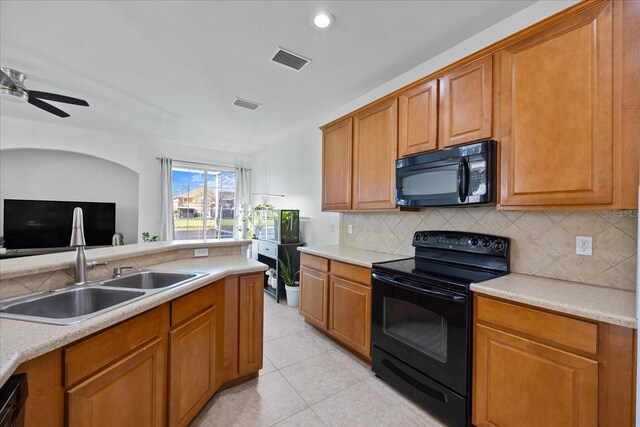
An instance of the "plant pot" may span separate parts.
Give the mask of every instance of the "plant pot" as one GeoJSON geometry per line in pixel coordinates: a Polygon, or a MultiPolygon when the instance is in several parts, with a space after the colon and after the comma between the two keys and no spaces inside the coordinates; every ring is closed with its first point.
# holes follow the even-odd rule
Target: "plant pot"
{"type": "Polygon", "coordinates": [[[287,301],[288,306],[293,307],[298,307],[299,305],[300,286],[291,286],[285,285],[287,301]]]}

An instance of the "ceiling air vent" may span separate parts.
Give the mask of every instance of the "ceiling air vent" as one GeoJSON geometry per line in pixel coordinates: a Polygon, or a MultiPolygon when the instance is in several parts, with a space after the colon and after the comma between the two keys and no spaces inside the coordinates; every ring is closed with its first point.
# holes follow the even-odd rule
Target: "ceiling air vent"
{"type": "Polygon", "coordinates": [[[239,98],[235,98],[233,105],[234,105],[252,110],[255,110],[261,106],[261,104],[259,103],[254,102],[239,98]]]}
{"type": "Polygon", "coordinates": [[[282,48],[279,49],[271,60],[293,70],[299,71],[311,60],[298,55],[293,53],[282,48]]]}

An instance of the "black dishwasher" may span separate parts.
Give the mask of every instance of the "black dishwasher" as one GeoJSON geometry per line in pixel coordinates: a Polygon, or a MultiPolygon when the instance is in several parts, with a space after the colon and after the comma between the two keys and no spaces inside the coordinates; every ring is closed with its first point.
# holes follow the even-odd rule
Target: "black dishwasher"
{"type": "Polygon", "coordinates": [[[24,410],[25,404],[28,394],[27,379],[26,374],[20,374],[10,377],[0,390],[0,427],[22,427],[24,424],[24,410]]]}

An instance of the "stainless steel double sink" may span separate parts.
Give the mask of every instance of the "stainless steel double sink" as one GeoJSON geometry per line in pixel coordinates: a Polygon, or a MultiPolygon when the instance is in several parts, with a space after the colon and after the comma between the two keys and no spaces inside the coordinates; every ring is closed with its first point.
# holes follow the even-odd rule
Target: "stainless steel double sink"
{"type": "Polygon", "coordinates": [[[183,285],[207,275],[203,273],[193,273],[146,271],[140,271],[122,277],[69,287],[63,289],[38,293],[0,301],[0,318],[5,318],[43,323],[66,325],[80,322],[168,289],[183,285]]]}

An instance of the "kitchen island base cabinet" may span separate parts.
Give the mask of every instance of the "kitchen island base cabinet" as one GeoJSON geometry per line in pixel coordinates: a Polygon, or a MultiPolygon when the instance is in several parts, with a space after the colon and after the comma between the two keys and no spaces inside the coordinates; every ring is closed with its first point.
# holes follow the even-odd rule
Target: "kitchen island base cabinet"
{"type": "Polygon", "coordinates": [[[27,373],[29,392],[25,412],[25,427],[98,426],[187,426],[219,389],[256,377],[262,366],[263,302],[262,274],[232,275],[200,288],[87,337],[28,361],[19,366],[15,373],[27,373]]]}
{"type": "Polygon", "coordinates": [[[263,282],[262,275],[252,275],[248,276],[241,276],[239,280],[239,318],[238,355],[238,370],[239,376],[244,376],[253,372],[256,372],[262,368],[263,358],[263,317],[264,299],[263,282]]]}
{"type": "Polygon", "coordinates": [[[68,426],[123,426],[127,425],[144,427],[146,426],[164,426],[165,376],[166,369],[165,360],[165,352],[166,344],[163,339],[158,338],[119,361],[74,387],[67,392],[68,412],[68,426]]]}
{"type": "Polygon", "coordinates": [[[206,403],[216,390],[216,360],[220,358],[218,347],[216,341],[216,308],[212,307],[193,319],[186,322],[169,333],[170,352],[169,411],[169,426],[176,426],[186,425],[206,403]]]}

